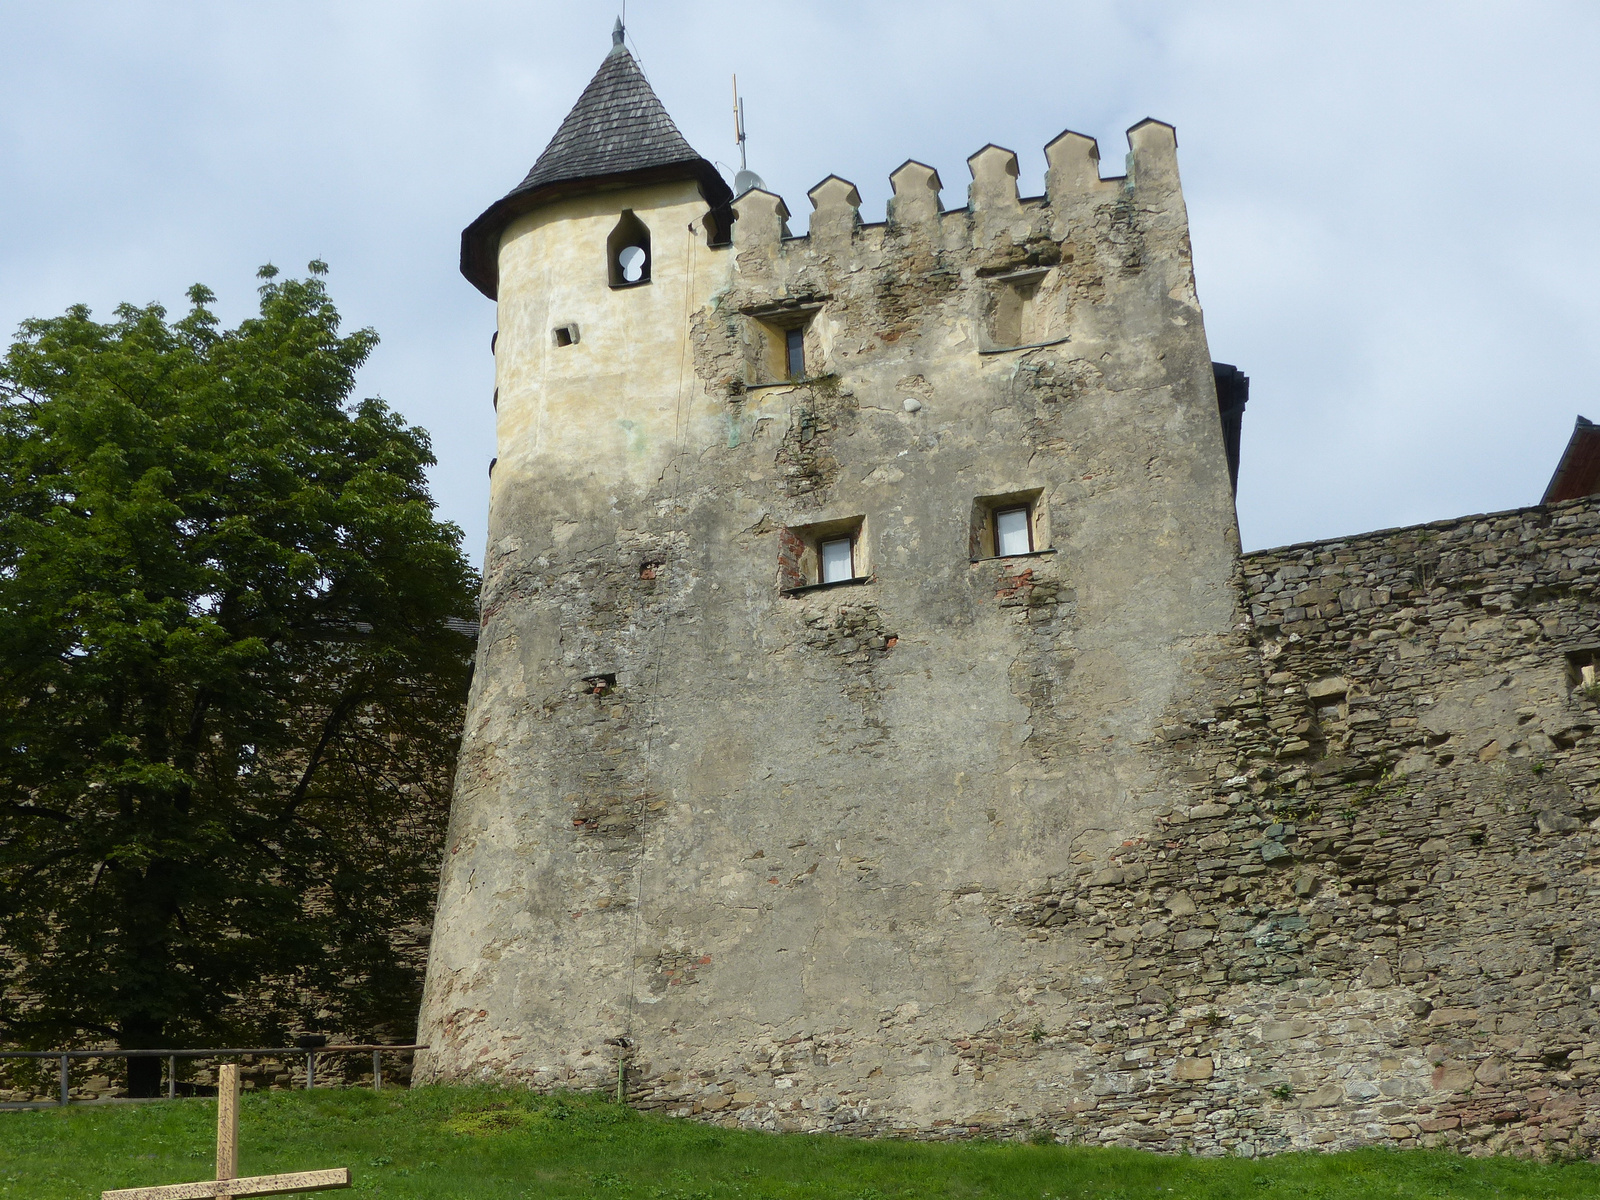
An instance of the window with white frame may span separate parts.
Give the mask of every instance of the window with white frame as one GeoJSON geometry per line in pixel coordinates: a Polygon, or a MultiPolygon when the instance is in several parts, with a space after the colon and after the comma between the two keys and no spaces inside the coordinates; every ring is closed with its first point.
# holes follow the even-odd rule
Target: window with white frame
{"type": "Polygon", "coordinates": [[[804,591],[811,588],[867,582],[870,571],[867,559],[863,517],[852,516],[803,525],[785,527],[779,531],[779,585],[784,592],[804,591]]]}
{"type": "Polygon", "coordinates": [[[821,541],[819,547],[820,583],[835,583],[847,581],[855,577],[854,560],[854,539],[853,534],[821,541]]]}
{"type": "Polygon", "coordinates": [[[1002,557],[1031,553],[1033,549],[1031,512],[1029,506],[1018,506],[996,510],[994,516],[996,551],[997,556],[1002,557]]]}
{"type": "Polygon", "coordinates": [[[1019,556],[1049,551],[1050,543],[1047,509],[1041,488],[974,498],[969,544],[969,555],[974,561],[986,558],[1019,556]]]}

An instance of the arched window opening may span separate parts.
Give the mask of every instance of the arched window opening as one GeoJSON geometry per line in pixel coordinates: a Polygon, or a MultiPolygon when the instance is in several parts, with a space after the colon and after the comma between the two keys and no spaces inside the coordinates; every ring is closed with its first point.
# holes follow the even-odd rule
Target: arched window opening
{"type": "Polygon", "coordinates": [[[628,287],[648,283],[651,276],[650,234],[647,227],[636,216],[632,210],[624,210],[618,223],[609,236],[607,243],[610,285],[614,287],[628,287]]]}

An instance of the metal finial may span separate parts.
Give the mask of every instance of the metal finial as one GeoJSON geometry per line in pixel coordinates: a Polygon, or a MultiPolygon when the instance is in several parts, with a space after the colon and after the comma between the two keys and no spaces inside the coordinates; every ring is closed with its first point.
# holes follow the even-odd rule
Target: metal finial
{"type": "Polygon", "coordinates": [[[616,20],[612,33],[612,37],[613,45],[619,47],[623,45],[625,34],[625,28],[620,15],[616,20]]]}

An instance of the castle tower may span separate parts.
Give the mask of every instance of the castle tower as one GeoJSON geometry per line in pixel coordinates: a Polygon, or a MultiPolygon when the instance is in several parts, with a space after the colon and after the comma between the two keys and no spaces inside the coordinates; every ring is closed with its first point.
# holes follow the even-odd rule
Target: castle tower
{"type": "Polygon", "coordinates": [[[1237,612],[1229,577],[1238,548],[1224,435],[1193,274],[1172,128],[1150,120],[1131,129],[1127,176],[1101,178],[1095,141],[1069,131],[1046,146],[1047,194],[1021,198],[1016,154],[991,144],[972,155],[966,205],[946,208],[939,172],[915,161],[896,168],[887,220],[863,222],[856,187],[832,175],[812,189],[809,233],[791,237],[784,199],[759,189],[737,196],[681,138],[617,32],[611,53],[526,179],[463,233],[462,272],[497,303],[498,460],[493,470],[478,669],[469,706],[421,1023],[420,1079],[511,1077],[542,1087],[612,1086],[621,1068],[636,1102],[772,1127],[897,1128],[998,1127],[1069,1111],[1077,1061],[1070,1047],[987,1065],[970,1048],[1075,1021],[1111,987],[1101,950],[1046,934],[1039,897],[1150,839],[1193,783],[1191,765],[1149,752],[1163,726],[1205,706],[1237,612]]]}

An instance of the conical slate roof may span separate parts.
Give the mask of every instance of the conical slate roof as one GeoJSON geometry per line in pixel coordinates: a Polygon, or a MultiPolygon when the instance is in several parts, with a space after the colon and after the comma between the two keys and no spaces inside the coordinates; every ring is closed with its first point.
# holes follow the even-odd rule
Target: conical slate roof
{"type": "Polygon", "coordinates": [[[524,180],[462,231],[461,272],[491,299],[496,295],[498,276],[497,263],[500,235],[513,218],[548,201],[578,192],[683,179],[697,180],[707,201],[717,207],[731,200],[731,190],[716,169],[693,150],[679,132],[623,42],[620,24],[613,34],[613,48],[524,180]]]}

